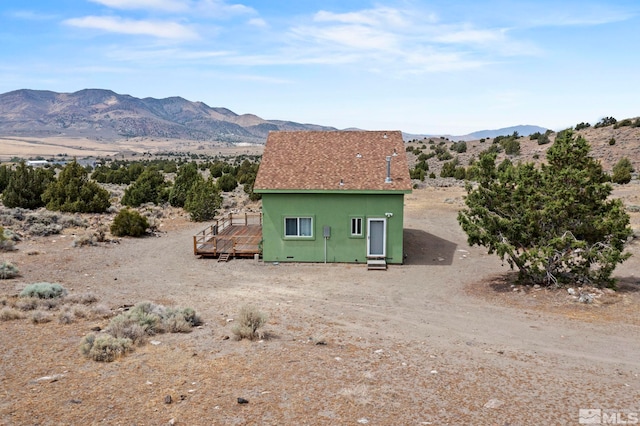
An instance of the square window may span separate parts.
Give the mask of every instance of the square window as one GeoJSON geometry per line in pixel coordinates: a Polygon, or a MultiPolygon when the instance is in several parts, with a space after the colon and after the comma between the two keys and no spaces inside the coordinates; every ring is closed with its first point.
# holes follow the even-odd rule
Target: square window
{"type": "Polygon", "coordinates": [[[312,217],[286,217],[285,220],[285,237],[312,237],[312,217]]]}

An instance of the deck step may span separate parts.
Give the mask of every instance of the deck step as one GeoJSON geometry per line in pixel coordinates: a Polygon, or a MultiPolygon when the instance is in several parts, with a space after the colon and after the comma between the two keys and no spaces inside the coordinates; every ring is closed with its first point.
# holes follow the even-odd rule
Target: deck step
{"type": "Polygon", "coordinates": [[[218,262],[228,262],[230,259],[230,254],[228,253],[223,253],[219,255],[218,262]]]}
{"type": "Polygon", "coordinates": [[[371,258],[367,259],[367,269],[370,270],[386,270],[387,266],[386,262],[384,258],[371,258]]]}

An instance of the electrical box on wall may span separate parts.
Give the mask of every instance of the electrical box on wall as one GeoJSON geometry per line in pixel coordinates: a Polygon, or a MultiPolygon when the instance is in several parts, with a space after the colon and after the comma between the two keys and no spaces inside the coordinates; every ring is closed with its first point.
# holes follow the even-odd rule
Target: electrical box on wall
{"type": "Polygon", "coordinates": [[[330,236],[331,230],[330,226],[324,226],[323,229],[323,234],[324,238],[329,238],[330,236]]]}

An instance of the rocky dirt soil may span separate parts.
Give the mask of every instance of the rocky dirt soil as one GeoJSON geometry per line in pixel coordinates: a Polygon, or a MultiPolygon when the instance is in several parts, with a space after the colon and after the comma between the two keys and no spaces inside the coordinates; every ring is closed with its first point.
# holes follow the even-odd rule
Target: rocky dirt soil
{"type": "MultiPolygon", "coordinates": [[[[462,188],[420,188],[406,198],[406,264],[383,271],[367,271],[364,265],[338,264],[275,264],[236,259],[224,264],[192,255],[192,236],[203,226],[189,222],[178,211],[166,211],[156,236],[73,248],[74,235],[85,231],[71,228],[59,235],[26,238],[17,245],[19,250],[1,254],[1,258],[19,265],[21,277],[0,281],[0,297],[10,300],[28,284],[43,281],[61,283],[72,296],[90,293],[114,315],[122,307],[143,301],[194,308],[205,322],[188,334],[160,334],[113,363],[99,363],[81,356],[79,341],[95,327],[104,328],[110,320],[91,313],[64,325],[57,320],[37,324],[28,318],[0,322],[0,424],[7,425],[305,425],[577,425],[579,409],[601,409],[620,413],[640,412],[640,290],[638,242],[632,242],[628,249],[635,255],[615,272],[620,280],[619,292],[575,288],[575,296],[566,291],[514,286],[508,268],[480,247],[469,247],[455,217],[465,192],[462,188]],[[234,340],[231,328],[241,307],[249,302],[270,316],[261,341],[234,340]],[[593,304],[576,302],[580,293],[593,293],[593,304]]],[[[637,185],[615,190],[628,204],[639,205],[637,185]]],[[[636,235],[640,227],[639,213],[631,213],[636,235]]]]}

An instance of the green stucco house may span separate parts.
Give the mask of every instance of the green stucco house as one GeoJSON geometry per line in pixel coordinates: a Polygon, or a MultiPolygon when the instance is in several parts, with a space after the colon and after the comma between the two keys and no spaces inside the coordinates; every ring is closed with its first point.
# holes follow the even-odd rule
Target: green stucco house
{"type": "Polygon", "coordinates": [[[263,226],[262,254],[264,261],[295,262],[341,262],[364,263],[386,267],[386,263],[399,264],[403,262],[403,216],[404,195],[411,192],[411,182],[401,131],[284,131],[269,133],[260,167],[254,185],[254,192],[262,194],[263,226]]]}

